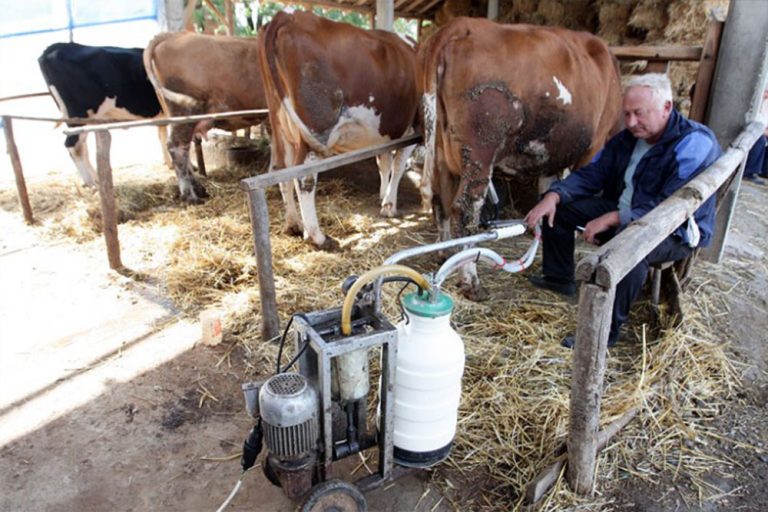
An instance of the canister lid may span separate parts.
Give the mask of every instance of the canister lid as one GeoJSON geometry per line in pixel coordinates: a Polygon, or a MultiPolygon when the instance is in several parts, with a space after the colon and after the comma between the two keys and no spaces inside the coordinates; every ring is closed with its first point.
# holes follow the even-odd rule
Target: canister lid
{"type": "Polygon", "coordinates": [[[426,292],[420,295],[418,292],[412,292],[403,296],[403,305],[407,312],[423,317],[434,318],[444,316],[451,313],[453,306],[453,300],[446,294],[439,292],[435,302],[431,302],[429,294],[426,292]]]}

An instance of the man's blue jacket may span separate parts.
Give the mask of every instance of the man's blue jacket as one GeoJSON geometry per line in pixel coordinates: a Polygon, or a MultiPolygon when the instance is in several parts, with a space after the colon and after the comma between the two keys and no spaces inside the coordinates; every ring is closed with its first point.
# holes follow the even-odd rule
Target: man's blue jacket
{"type": "MultiPolygon", "coordinates": [[[[689,120],[673,109],[662,137],[650,148],[637,165],[633,178],[634,190],[632,198],[630,218],[619,229],[623,229],[627,223],[640,218],[717,160],[721,153],[720,147],[712,131],[702,124],[689,120]]],[[[570,174],[567,178],[552,185],[549,190],[558,193],[562,204],[601,193],[603,197],[617,203],[624,188],[624,174],[637,140],[626,128],[608,141],[604,147],[589,164],[570,174]]],[[[713,229],[715,212],[715,196],[713,195],[699,207],[694,216],[700,231],[699,247],[705,247],[710,243],[713,229]]],[[[673,233],[685,242],[689,242],[684,224],[673,233]]]]}

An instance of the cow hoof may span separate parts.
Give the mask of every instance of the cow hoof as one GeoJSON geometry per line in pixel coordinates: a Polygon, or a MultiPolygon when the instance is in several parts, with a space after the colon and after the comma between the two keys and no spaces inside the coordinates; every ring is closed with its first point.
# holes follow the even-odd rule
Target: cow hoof
{"type": "Polygon", "coordinates": [[[380,211],[380,216],[387,218],[393,218],[397,216],[397,212],[395,208],[390,204],[389,204],[382,206],[382,207],[380,211]]]}
{"type": "Polygon", "coordinates": [[[481,287],[477,287],[461,286],[460,289],[461,292],[464,297],[474,302],[482,302],[487,301],[490,297],[489,293],[485,289],[481,287]]]}
{"type": "Polygon", "coordinates": [[[325,241],[321,244],[317,245],[316,243],[317,248],[326,252],[336,252],[340,250],[340,245],[333,237],[326,236],[325,241]]]}
{"type": "Polygon", "coordinates": [[[290,236],[303,236],[303,231],[302,227],[294,224],[295,225],[285,225],[283,229],[283,233],[290,236]]]}

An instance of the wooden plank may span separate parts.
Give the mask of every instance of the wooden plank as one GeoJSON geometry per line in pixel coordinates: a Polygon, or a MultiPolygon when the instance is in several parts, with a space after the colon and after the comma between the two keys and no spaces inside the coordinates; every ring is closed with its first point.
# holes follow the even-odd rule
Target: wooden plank
{"type": "Polygon", "coordinates": [[[595,253],[600,261],[595,273],[595,283],[605,288],[613,287],[652,250],[679,226],[733,174],[764,129],[765,125],[754,121],[734,142],[732,147],[727,150],[715,163],[640,219],[631,223],[618,235],[604,245],[595,253]]]}
{"type": "Polygon", "coordinates": [[[709,24],[701,58],[699,64],[697,73],[695,94],[693,96],[688,118],[700,122],[704,122],[706,115],[707,106],[710,95],[721,37],[724,23],[716,20],[711,20],[709,24]]]}
{"type": "Polygon", "coordinates": [[[433,7],[444,0],[430,0],[426,5],[425,7],[421,8],[418,12],[419,14],[424,15],[433,7]]]}
{"type": "Polygon", "coordinates": [[[110,164],[110,154],[111,134],[107,131],[96,133],[97,165],[98,182],[102,217],[102,228],[106,244],[109,264],[111,269],[119,269],[123,266],[121,260],[117,224],[117,217],[111,165],[110,164]]]}
{"type": "MultiPolygon", "coordinates": [[[[258,116],[265,116],[269,113],[267,109],[255,109],[251,110],[234,111],[219,113],[169,117],[158,119],[105,123],[92,126],[86,126],[69,128],[62,131],[67,135],[74,135],[87,132],[106,131],[113,129],[124,129],[145,126],[161,126],[184,123],[201,120],[214,120],[241,117],[258,116]]],[[[16,118],[21,118],[18,116],[12,116],[16,118]]]]}
{"type": "MultiPolygon", "coordinates": [[[[556,450],[557,459],[553,463],[538,474],[534,479],[526,488],[524,504],[529,505],[537,503],[555,483],[559,477],[566,462],[567,457],[565,445],[556,450]]],[[[597,451],[599,452],[603,450],[611,438],[623,428],[637,415],[639,408],[633,407],[619,418],[605,427],[598,433],[597,440],[597,451]]]]}
{"type": "Polygon", "coordinates": [[[262,318],[262,324],[261,333],[263,342],[275,339],[280,335],[279,317],[278,315],[272,261],[271,244],[269,236],[269,215],[265,191],[261,189],[253,189],[248,192],[249,213],[252,226],[254,249],[256,255],[262,318]]]}
{"type": "Polygon", "coordinates": [[[28,195],[24,176],[20,158],[13,134],[12,118],[4,115],[2,119],[6,143],[7,152],[11,161],[17,188],[17,192],[22,209],[24,218],[27,224],[33,224],[34,220],[31,206],[28,195]]]}
{"type": "Polygon", "coordinates": [[[0,98],[0,102],[8,101],[38,97],[45,96],[49,96],[51,92],[40,92],[38,93],[31,93],[12,96],[4,97],[0,98]]]}
{"type": "Polygon", "coordinates": [[[628,46],[618,47],[612,46],[609,50],[620,60],[642,59],[647,60],[676,61],[700,61],[703,50],[701,46],[628,46]]]}
{"type": "Polygon", "coordinates": [[[579,301],[579,318],[573,350],[572,374],[570,408],[570,424],[567,442],[568,450],[568,465],[566,475],[571,488],[577,493],[582,495],[591,493],[594,483],[601,400],[602,396],[606,354],[615,293],[615,288],[604,289],[596,285],[584,283],[581,287],[579,301]]]}
{"type": "Polygon", "coordinates": [[[420,135],[414,134],[385,143],[357,150],[296,166],[287,168],[241,180],[241,187],[247,190],[263,188],[282,182],[334,169],[341,166],[361,161],[379,154],[387,150],[392,150],[420,143],[422,139],[420,135]]]}

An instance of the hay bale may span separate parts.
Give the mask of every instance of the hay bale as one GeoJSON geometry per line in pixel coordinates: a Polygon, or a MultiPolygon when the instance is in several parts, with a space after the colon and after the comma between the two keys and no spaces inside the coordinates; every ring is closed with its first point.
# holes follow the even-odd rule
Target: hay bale
{"type": "Polygon", "coordinates": [[[462,16],[475,16],[479,15],[476,13],[477,7],[473,6],[472,0],[446,0],[436,14],[435,19],[435,23],[437,26],[441,26],[454,18],[462,16]]]}
{"type": "Polygon", "coordinates": [[[627,27],[631,13],[637,0],[627,0],[619,2],[608,0],[599,0],[595,3],[598,9],[599,28],[597,34],[600,37],[609,45],[616,45],[627,44],[625,40],[627,27]]]}
{"type": "Polygon", "coordinates": [[[661,39],[664,34],[664,29],[668,24],[667,8],[668,2],[660,0],[642,0],[633,10],[629,20],[629,25],[645,34],[643,38],[645,42],[657,40],[661,39]]]}
{"type": "Polygon", "coordinates": [[[663,37],[665,41],[681,44],[703,44],[711,13],[715,13],[716,19],[724,19],[730,0],[707,0],[703,1],[697,0],[677,0],[669,6],[668,13],[669,22],[664,29],[663,37]]]}

